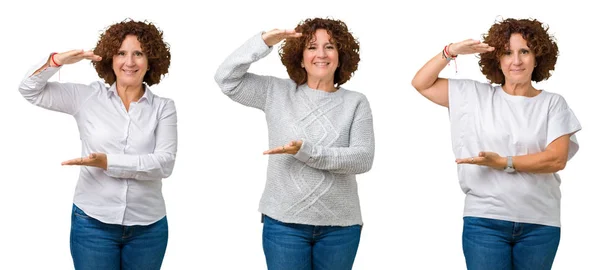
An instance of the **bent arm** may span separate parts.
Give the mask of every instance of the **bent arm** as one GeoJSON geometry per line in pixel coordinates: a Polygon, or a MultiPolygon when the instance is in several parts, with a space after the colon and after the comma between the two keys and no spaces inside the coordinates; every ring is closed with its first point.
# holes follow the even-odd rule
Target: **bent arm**
{"type": "Polygon", "coordinates": [[[170,176],[174,167],[177,150],[177,116],[175,106],[173,101],[169,100],[162,111],[161,118],[155,131],[156,143],[153,153],[140,155],[122,154],[107,154],[107,161],[108,167],[105,173],[111,177],[122,178],[130,178],[138,180],[160,180],[170,176]]]}
{"type": "Polygon", "coordinates": [[[418,92],[429,100],[441,106],[447,107],[449,106],[448,97],[448,83],[447,79],[438,77],[440,73],[449,62],[443,57],[441,51],[432,58],[417,72],[412,81],[412,85],[418,92]]]}
{"type": "Polygon", "coordinates": [[[571,134],[567,134],[558,138],[548,145],[544,151],[538,153],[518,156],[513,157],[513,167],[518,171],[532,173],[555,173],[565,168],[568,158],[570,140],[571,134]]]}

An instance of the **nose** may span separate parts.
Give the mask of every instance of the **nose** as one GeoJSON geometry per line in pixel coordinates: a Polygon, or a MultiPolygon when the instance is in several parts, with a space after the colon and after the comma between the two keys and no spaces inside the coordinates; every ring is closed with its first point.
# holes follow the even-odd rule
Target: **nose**
{"type": "Polygon", "coordinates": [[[126,59],[125,64],[128,66],[134,66],[135,64],[134,58],[132,57],[135,57],[131,54],[127,56],[126,55],[126,59]]]}
{"type": "Polygon", "coordinates": [[[319,48],[317,51],[317,56],[322,58],[327,56],[324,48],[319,48]]]}
{"type": "Polygon", "coordinates": [[[515,53],[513,59],[513,64],[518,65],[522,64],[522,58],[521,60],[522,55],[519,53],[515,53]]]}

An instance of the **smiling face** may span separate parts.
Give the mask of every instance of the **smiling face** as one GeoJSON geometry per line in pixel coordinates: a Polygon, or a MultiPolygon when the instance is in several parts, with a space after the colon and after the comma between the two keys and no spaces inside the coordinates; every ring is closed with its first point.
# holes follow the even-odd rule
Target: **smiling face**
{"type": "Polygon", "coordinates": [[[337,47],[333,44],[329,35],[325,29],[317,29],[312,40],[308,43],[303,52],[302,66],[306,70],[308,79],[309,81],[313,81],[317,80],[322,81],[333,81],[335,72],[338,66],[339,60],[337,47]]]}
{"type": "Polygon", "coordinates": [[[500,58],[500,66],[505,78],[505,83],[530,83],[533,71],[535,67],[535,55],[528,46],[526,41],[521,34],[516,33],[511,35],[509,42],[509,46],[500,58]]]}
{"type": "Polygon", "coordinates": [[[140,43],[135,35],[127,35],[125,39],[123,40],[120,48],[116,55],[113,56],[113,62],[112,66],[116,77],[117,84],[123,86],[135,86],[133,87],[141,86],[144,76],[148,69],[148,58],[143,52],[140,43]]]}

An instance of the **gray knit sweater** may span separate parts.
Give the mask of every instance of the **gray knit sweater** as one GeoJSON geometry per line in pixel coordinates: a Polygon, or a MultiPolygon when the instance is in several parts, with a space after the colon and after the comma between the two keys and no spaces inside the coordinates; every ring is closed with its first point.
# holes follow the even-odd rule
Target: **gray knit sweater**
{"type": "Polygon", "coordinates": [[[372,116],[368,101],[363,94],[342,88],[332,93],[309,88],[306,84],[298,86],[293,80],[252,74],[247,72],[251,64],[269,54],[272,49],[265,44],[259,33],[230,55],[221,65],[216,72],[215,79],[222,91],[233,100],[244,105],[265,111],[268,128],[269,148],[283,146],[293,140],[303,140],[302,147],[296,155],[284,154],[269,155],[266,184],[259,206],[259,211],[268,216],[282,222],[326,226],[346,226],[362,224],[360,206],[355,175],[369,171],[374,160],[374,138],[372,116]]]}

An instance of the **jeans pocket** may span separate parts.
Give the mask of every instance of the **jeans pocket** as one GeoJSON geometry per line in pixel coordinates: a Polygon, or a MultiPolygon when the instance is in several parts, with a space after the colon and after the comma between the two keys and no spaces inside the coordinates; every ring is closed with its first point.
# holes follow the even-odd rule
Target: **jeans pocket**
{"type": "Polygon", "coordinates": [[[86,219],[93,219],[90,217],[82,210],[75,205],[73,205],[73,214],[74,216],[86,219]]]}

